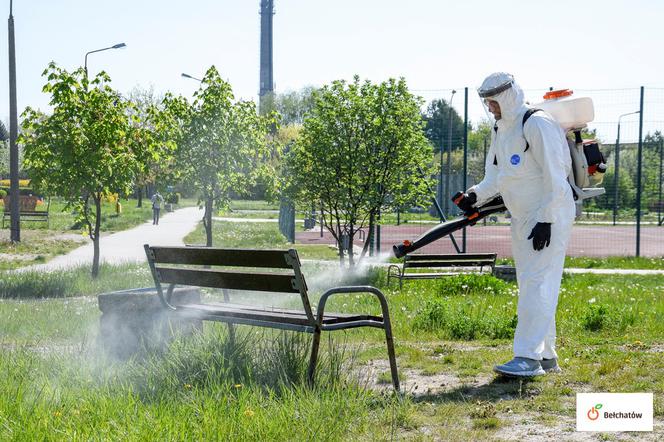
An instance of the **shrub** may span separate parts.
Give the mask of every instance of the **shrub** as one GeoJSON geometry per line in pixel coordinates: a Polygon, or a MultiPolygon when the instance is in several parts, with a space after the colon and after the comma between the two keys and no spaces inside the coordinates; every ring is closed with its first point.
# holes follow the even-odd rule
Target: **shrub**
{"type": "Polygon", "coordinates": [[[417,313],[414,319],[413,328],[428,331],[439,331],[452,339],[471,340],[483,337],[498,339],[512,338],[517,321],[516,315],[512,315],[469,303],[463,305],[449,306],[447,300],[436,300],[427,302],[423,308],[417,313]]]}
{"type": "Polygon", "coordinates": [[[0,189],[0,199],[4,198],[7,194],[7,191],[3,189],[0,189]]]}
{"type": "Polygon", "coordinates": [[[491,295],[499,295],[507,293],[510,284],[489,274],[462,274],[440,279],[438,289],[439,293],[445,296],[466,294],[491,295]]]}
{"type": "Polygon", "coordinates": [[[606,326],[609,321],[608,314],[608,308],[603,305],[591,304],[585,311],[581,319],[581,323],[584,329],[592,331],[596,331],[600,330],[606,326]]]}
{"type": "Polygon", "coordinates": [[[166,202],[172,204],[178,204],[179,202],[180,197],[180,193],[172,192],[170,193],[168,193],[166,197],[166,202]]]}

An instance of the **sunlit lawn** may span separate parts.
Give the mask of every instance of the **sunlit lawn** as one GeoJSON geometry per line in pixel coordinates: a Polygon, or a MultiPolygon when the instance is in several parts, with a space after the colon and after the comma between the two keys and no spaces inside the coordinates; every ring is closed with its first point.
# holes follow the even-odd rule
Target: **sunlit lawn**
{"type": "MultiPolygon", "coordinates": [[[[177,340],[168,351],[124,362],[107,359],[96,346],[99,316],[95,294],[108,290],[150,285],[150,276],[145,265],[102,268],[102,281],[91,281],[85,269],[45,278],[22,276],[6,280],[0,310],[0,428],[8,439],[31,440],[93,439],[158,440],[493,440],[541,438],[574,441],[575,392],[654,392],[656,430],[662,432],[664,381],[664,279],[659,275],[568,275],[563,280],[557,318],[560,363],[565,372],[524,382],[496,378],[490,368],[510,358],[517,299],[517,287],[487,275],[465,275],[434,280],[405,282],[403,290],[387,286],[384,269],[373,270],[354,282],[374,284],[386,293],[390,309],[405,396],[398,400],[389,394],[385,346],[381,330],[359,329],[336,333],[330,347],[326,335],[318,387],[308,390],[303,379],[309,348],[309,335],[277,334],[246,326],[239,327],[239,341],[230,345],[224,325],[207,325],[201,335],[177,340]],[[368,373],[368,366],[375,367],[370,382],[357,374],[368,373]],[[33,296],[61,296],[66,298],[35,300],[33,296]],[[342,370],[332,362],[346,360],[342,370]]],[[[288,248],[275,223],[216,223],[214,227],[216,247],[288,248]]],[[[326,286],[343,283],[336,267],[306,262],[304,272],[313,289],[313,304],[326,286]]],[[[329,311],[380,312],[374,298],[354,294],[330,298],[329,311]]],[[[199,227],[186,242],[203,243],[203,231],[199,227]]],[[[296,245],[302,256],[318,254],[296,245]]],[[[632,265],[620,259],[613,264],[632,265]]],[[[610,434],[596,436],[611,440],[610,434]]]]}

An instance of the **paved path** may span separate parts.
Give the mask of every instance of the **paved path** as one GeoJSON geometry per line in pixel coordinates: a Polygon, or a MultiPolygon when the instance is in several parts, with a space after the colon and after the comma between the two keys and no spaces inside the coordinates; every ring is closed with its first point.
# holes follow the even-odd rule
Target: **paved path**
{"type": "MultiPolygon", "coordinates": [[[[147,259],[142,244],[160,245],[164,246],[171,245],[183,245],[183,238],[189,233],[194,230],[203,215],[203,211],[196,207],[187,207],[165,214],[160,220],[159,225],[155,226],[150,221],[131,229],[104,236],[100,239],[100,261],[115,264],[130,262],[143,262],[147,259]]],[[[51,271],[58,269],[69,268],[84,265],[91,265],[93,257],[93,246],[91,242],[64,255],[58,256],[47,263],[21,268],[22,271],[28,270],[51,271]]]]}

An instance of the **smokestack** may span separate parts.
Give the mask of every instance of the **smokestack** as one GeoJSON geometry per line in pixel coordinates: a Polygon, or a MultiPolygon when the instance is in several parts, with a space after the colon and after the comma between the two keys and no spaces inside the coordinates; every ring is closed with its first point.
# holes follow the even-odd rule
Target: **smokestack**
{"type": "Polygon", "coordinates": [[[265,108],[269,103],[274,90],[273,71],[273,28],[274,4],[274,0],[261,0],[260,6],[261,26],[260,51],[260,71],[259,94],[259,112],[263,113],[270,110],[265,108]]]}

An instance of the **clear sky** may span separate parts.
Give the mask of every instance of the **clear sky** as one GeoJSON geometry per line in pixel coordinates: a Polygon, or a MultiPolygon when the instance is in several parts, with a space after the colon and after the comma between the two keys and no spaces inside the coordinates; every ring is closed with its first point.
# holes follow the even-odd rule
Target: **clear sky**
{"type": "MultiPolygon", "coordinates": [[[[377,81],[396,76],[405,76],[411,89],[425,91],[478,86],[486,74],[500,70],[512,72],[525,90],[539,90],[550,86],[589,89],[635,88],[642,85],[664,87],[663,27],[664,2],[651,0],[610,1],[588,0],[529,1],[521,0],[481,1],[409,0],[275,0],[274,35],[274,76],[277,92],[326,83],[339,78],[349,79],[354,74],[377,81]]],[[[14,0],[14,13],[16,25],[19,112],[29,105],[46,109],[48,97],[40,92],[45,80],[40,75],[51,59],[69,70],[83,65],[85,52],[125,41],[127,48],[89,55],[88,66],[92,75],[103,68],[110,74],[115,88],[125,93],[137,86],[190,96],[199,84],[179,76],[183,71],[198,77],[213,63],[225,78],[231,82],[237,97],[252,99],[257,98],[259,61],[259,0],[112,0],[14,0]]],[[[8,109],[7,34],[5,30],[0,45],[0,116],[5,120],[8,109]]],[[[9,0],[3,0],[4,16],[8,16],[9,0]]],[[[436,93],[422,92],[426,97],[436,93]]]]}

